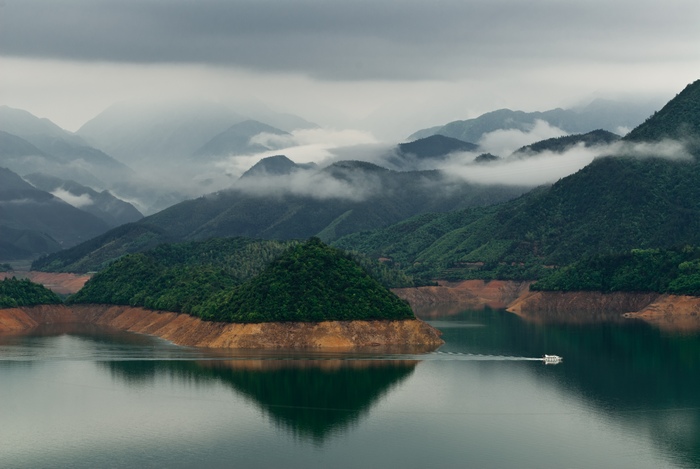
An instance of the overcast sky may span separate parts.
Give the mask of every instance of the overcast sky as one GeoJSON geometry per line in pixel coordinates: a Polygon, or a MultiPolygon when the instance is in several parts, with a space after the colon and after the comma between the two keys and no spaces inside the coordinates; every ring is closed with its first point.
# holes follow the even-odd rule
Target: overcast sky
{"type": "Polygon", "coordinates": [[[22,108],[73,131],[115,101],[132,99],[193,96],[222,101],[258,98],[277,110],[294,113],[325,126],[375,128],[378,135],[405,136],[422,127],[463,119],[503,107],[533,111],[583,103],[598,97],[671,98],[687,84],[700,78],[700,0],[407,0],[244,0],[0,0],[0,103],[22,108]]]}

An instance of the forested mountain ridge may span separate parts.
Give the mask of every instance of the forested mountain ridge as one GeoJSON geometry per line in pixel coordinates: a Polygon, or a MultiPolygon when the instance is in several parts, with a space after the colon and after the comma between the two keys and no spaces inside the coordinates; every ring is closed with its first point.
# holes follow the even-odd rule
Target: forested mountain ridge
{"type": "Polygon", "coordinates": [[[618,132],[618,128],[625,127],[630,128],[640,124],[653,108],[646,105],[637,105],[617,103],[604,100],[597,100],[582,108],[574,109],[564,109],[558,108],[545,111],[528,112],[503,109],[488,112],[478,117],[470,119],[453,121],[445,124],[418,131],[409,136],[409,140],[428,137],[437,134],[470,142],[478,143],[485,134],[500,130],[511,130],[530,131],[537,121],[543,121],[568,133],[585,133],[598,129],[604,129],[611,132],[618,132]]]}
{"type": "Polygon", "coordinates": [[[0,167],[0,248],[0,252],[5,260],[25,259],[39,254],[59,250],[62,246],[68,247],[105,232],[110,226],[102,220],[63,201],[46,192],[36,188],[11,171],[0,167]]]}
{"type": "Polygon", "coordinates": [[[672,249],[637,249],[616,254],[597,255],[583,259],[549,274],[531,286],[531,290],[548,291],[599,291],[604,293],[623,291],[638,292],[643,291],[700,296],[700,249],[687,247],[672,249]]]}
{"type": "MultiPolygon", "coordinates": [[[[562,179],[552,186],[539,189],[497,207],[470,209],[456,213],[418,217],[378,231],[355,234],[337,240],[334,244],[345,249],[354,249],[373,256],[389,257],[408,266],[410,272],[440,277],[515,278],[531,278],[542,275],[544,266],[563,265],[593,254],[627,251],[638,248],[667,248],[681,244],[700,245],[700,164],[697,157],[682,151],[673,158],[645,154],[639,158],[633,155],[600,157],[575,174],[562,179]]],[[[666,106],[640,126],[649,137],[663,138],[669,135],[665,129],[683,129],[684,138],[693,139],[700,135],[694,131],[700,122],[699,107],[695,105],[700,86],[699,80],[688,87],[666,106]]],[[[641,131],[634,130],[624,141],[636,143],[641,131]]]]}
{"type": "Polygon", "coordinates": [[[577,134],[547,139],[522,147],[515,151],[514,155],[519,156],[540,153],[544,151],[559,152],[563,152],[576,145],[582,145],[586,147],[610,144],[621,139],[619,135],[600,129],[583,134],[577,134]]]}
{"type": "Polygon", "coordinates": [[[698,139],[700,139],[700,79],[687,86],[673,99],[662,108],[633,130],[626,136],[624,140],[638,142],[644,141],[649,142],[665,139],[680,139],[692,144],[695,149],[699,148],[698,139]]]}
{"type": "Polygon", "coordinates": [[[23,178],[39,189],[56,195],[60,198],[62,194],[67,198],[74,198],[80,201],[80,208],[85,211],[98,217],[113,227],[140,220],[143,216],[133,205],[114,196],[106,189],[100,192],[71,180],[65,180],[42,173],[29,173],[23,178]]]}
{"type": "Polygon", "coordinates": [[[117,258],[127,252],[137,252],[153,246],[156,238],[161,242],[196,240],[218,237],[240,236],[271,239],[303,239],[313,236],[329,241],[349,233],[382,227],[420,213],[455,210],[475,205],[487,205],[510,199],[526,191],[523,187],[447,182],[439,171],[391,171],[366,162],[337,162],[325,168],[292,172],[291,179],[273,179],[247,177],[240,180],[241,187],[182,202],[141,220],[133,227],[121,228],[100,238],[104,244],[92,239],[85,245],[38,260],[33,267],[37,269],[64,269],[70,265],[95,266],[95,262],[86,258],[99,259],[98,264],[117,258]],[[141,232],[137,237],[146,241],[142,244],[132,238],[137,224],[142,231],[149,231],[155,238],[146,240],[141,232]]]}

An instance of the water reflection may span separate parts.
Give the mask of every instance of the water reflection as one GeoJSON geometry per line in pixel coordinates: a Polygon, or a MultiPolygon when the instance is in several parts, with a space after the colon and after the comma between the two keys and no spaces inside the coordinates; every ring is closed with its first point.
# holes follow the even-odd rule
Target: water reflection
{"type": "Polygon", "coordinates": [[[540,379],[553,380],[569,394],[578,396],[601,413],[637,431],[645,429],[664,452],[681,456],[694,467],[700,467],[700,342],[700,335],[665,332],[639,321],[584,323],[559,323],[527,322],[510,313],[498,310],[465,311],[444,321],[462,325],[456,328],[442,327],[443,337],[447,344],[442,350],[466,353],[495,354],[499,353],[517,356],[540,356],[546,352],[564,356],[564,363],[552,369],[534,368],[540,379]],[[467,323],[482,327],[466,327],[467,323]]]}
{"type": "Polygon", "coordinates": [[[334,433],[343,431],[354,424],[388,393],[411,375],[418,361],[384,361],[331,359],[325,360],[240,359],[234,360],[173,361],[118,361],[101,363],[114,377],[132,385],[140,385],[163,375],[186,382],[201,384],[213,381],[225,384],[254,403],[277,425],[287,428],[297,437],[308,438],[318,443],[334,433]]]}

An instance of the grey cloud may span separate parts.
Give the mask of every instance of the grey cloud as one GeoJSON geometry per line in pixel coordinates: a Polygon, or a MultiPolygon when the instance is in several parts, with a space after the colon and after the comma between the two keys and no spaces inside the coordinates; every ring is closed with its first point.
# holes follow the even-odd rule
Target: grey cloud
{"type": "Polygon", "coordinates": [[[535,186],[553,183],[560,179],[576,172],[588,165],[595,159],[613,155],[640,158],[662,158],[672,160],[687,160],[693,158],[688,151],[686,142],[669,140],[652,143],[636,143],[620,141],[611,144],[587,147],[582,144],[575,145],[560,153],[547,151],[525,157],[516,153],[510,157],[492,163],[475,165],[465,164],[475,156],[471,153],[457,154],[444,166],[440,168],[446,176],[454,181],[462,180],[474,183],[489,184],[500,184],[520,186],[535,186]]]}
{"type": "Polygon", "coordinates": [[[373,1],[363,0],[245,1],[71,0],[6,0],[1,12],[0,53],[5,56],[144,63],[194,63],[233,66],[268,72],[297,72],[318,78],[345,80],[364,79],[422,79],[460,77],[507,64],[531,64],[580,60],[665,60],[670,56],[695,53],[686,46],[700,39],[697,26],[700,4],[695,0],[601,2],[587,0],[565,1],[537,0],[525,2],[519,0],[373,1]],[[655,47],[644,47],[652,37],[655,47]]]}

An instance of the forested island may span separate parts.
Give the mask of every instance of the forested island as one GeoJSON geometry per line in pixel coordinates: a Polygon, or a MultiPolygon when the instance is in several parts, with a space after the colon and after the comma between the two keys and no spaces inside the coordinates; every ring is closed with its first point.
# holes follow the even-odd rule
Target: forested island
{"type": "MultiPolygon", "coordinates": [[[[208,244],[191,244],[187,246],[162,246],[152,253],[128,255],[97,274],[76,294],[69,298],[68,303],[85,303],[141,306],[149,309],[183,312],[206,320],[239,323],[282,322],[293,321],[309,322],[343,320],[382,320],[415,318],[410,307],[372,277],[346,253],[326,245],[315,237],[303,243],[294,243],[275,258],[284,244],[272,242],[244,244],[243,250],[255,250],[254,263],[242,265],[243,254],[233,255],[239,262],[230,262],[226,268],[211,262],[202,262],[202,257],[196,255],[192,261],[191,251],[202,251],[208,244]],[[267,267],[263,267],[269,258],[274,258],[267,267]]],[[[212,255],[221,257],[219,250],[211,250],[212,255]]]]}
{"type": "Polygon", "coordinates": [[[372,267],[366,269],[355,260],[357,256],[326,245],[315,237],[303,242],[260,241],[241,238],[230,238],[166,245],[141,253],[124,256],[91,278],[78,293],[68,297],[65,305],[49,306],[62,302],[55,294],[44,302],[38,294],[44,287],[25,281],[12,280],[8,285],[22,284],[23,290],[15,289],[9,293],[5,308],[0,316],[0,332],[24,330],[46,322],[61,323],[79,322],[156,335],[182,345],[231,348],[349,348],[378,345],[436,347],[442,344],[438,331],[415,317],[408,303],[397,296],[370,274],[368,270],[385,282],[405,282],[409,279],[374,261],[362,260],[372,267]],[[15,299],[28,297],[24,290],[35,292],[33,302],[15,299]]]}

